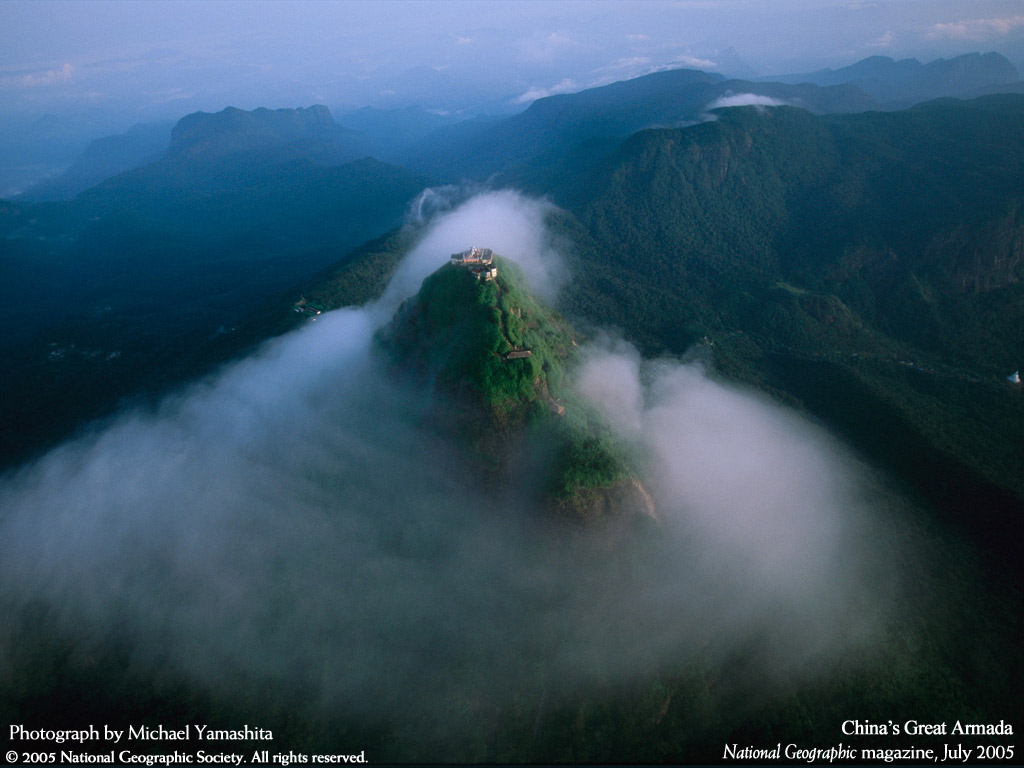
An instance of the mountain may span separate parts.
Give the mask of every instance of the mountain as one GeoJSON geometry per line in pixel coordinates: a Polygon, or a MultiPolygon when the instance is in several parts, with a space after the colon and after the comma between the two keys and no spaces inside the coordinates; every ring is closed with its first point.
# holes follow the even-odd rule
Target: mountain
{"type": "Polygon", "coordinates": [[[302,158],[320,165],[338,165],[370,154],[371,143],[359,132],[344,128],[336,123],[328,108],[321,104],[305,108],[269,110],[264,108],[248,111],[229,107],[217,113],[196,112],[183,118],[173,128],[169,150],[162,160],[167,164],[204,162],[211,163],[230,155],[245,154],[258,156],[262,162],[278,162],[302,158]]]}
{"type": "Polygon", "coordinates": [[[413,379],[417,386],[434,393],[431,421],[446,433],[458,437],[467,447],[467,463],[475,464],[491,483],[500,483],[502,474],[512,466],[530,465],[530,474],[536,476],[543,500],[558,516],[579,520],[638,515],[655,518],[653,505],[634,473],[627,451],[619,445],[597,412],[574,393],[568,381],[577,357],[573,331],[560,316],[537,301],[529,291],[517,265],[484,251],[487,264],[479,277],[467,266],[447,264],[425,279],[417,295],[402,305],[391,323],[377,336],[394,369],[413,379]]]}
{"type": "Polygon", "coordinates": [[[873,56],[837,70],[826,69],[804,74],[773,76],[770,80],[787,83],[811,83],[823,86],[853,84],[884,105],[898,107],[942,97],[968,97],[987,92],[1019,91],[1021,86],[1019,74],[1011,62],[999,53],[991,52],[986,54],[972,53],[948,59],[940,59],[924,64],[913,58],[898,61],[886,56],[873,56]]]}
{"type": "Polygon", "coordinates": [[[85,151],[92,140],[120,132],[130,123],[115,111],[93,107],[78,111],[72,115],[39,114],[34,111],[21,115],[7,114],[0,115],[0,197],[10,197],[20,194],[41,180],[58,175],[66,169],[85,151]]]}
{"type": "MultiPolygon", "coordinates": [[[[1015,364],[1018,352],[1008,340],[1016,337],[1012,311],[982,336],[961,334],[967,315],[1018,290],[1024,267],[1019,245],[1024,145],[1016,132],[1024,126],[1024,96],[1000,96],[968,102],[933,102],[905,112],[818,116],[791,108],[718,110],[718,120],[685,129],[644,131],[628,139],[600,170],[582,181],[583,198],[574,209],[602,250],[615,251],[619,271],[628,284],[643,280],[653,293],[663,285],[692,296],[687,307],[707,306],[709,314],[738,318],[743,312],[736,303],[760,304],[760,299],[739,297],[745,286],[785,280],[810,289],[838,291],[850,302],[854,284],[867,288],[873,300],[859,305],[886,334],[993,374],[1015,364]],[[892,302],[892,291],[905,293],[904,301],[892,302]]],[[[660,311],[644,314],[665,320],[660,311]]]]}
{"type": "Polygon", "coordinates": [[[451,182],[466,178],[515,185],[538,191],[577,171],[573,166],[604,156],[628,136],[643,129],[662,126],[671,127],[700,120],[719,98],[749,94],[798,105],[816,112],[839,112],[862,111],[874,107],[874,102],[853,85],[826,87],[728,80],[720,75],[696,70],[680,69],[656,73],[572,94],[557,95],[535,101],[526,111],[491,125],[483,125],[474,133],[438,134],[411,148],[403,160],[406,165],[451,182]]]}
{"type": "Polygon", "coordinates": [[[155,160],[167,150],[170,142],[172,122],[135,125],[123,134],[93,140],[78,158],[61,174],[33,185],[21,195],[21,199],[35,201],[66,200],[112,176],[128,171],[155,160]]]}
{"type": "MultiPolygon", "coordinates": [[[[1024,336],[1024,187],[1024,96],[1003,95],[969,101],[939,100],[900,112],[817,115],[793,107],[717,109],[714,120],[682,128],[643,130],[631,136],[596,164],[552,188],[566,209],[549,219],[556,237],[569,244],[572,277],[558,305],[566,317],[591,319],[619,329],[650,354],[682,354],[697,344],[710,351],[720,374],[747,382],[810,411],[935,506],[939,517],[978,538],[1006,564],[1024,537],[1024,451],[1016,434],[1024,415],[1024,399],[1005,377],[1023,366],[1019,342],[1024,336]]],[[[400,239],[379,241],[301,289],[328,307],[364,300],[383,284],[405,247],[400,239]]]]}
{"type": "Polygon", "coordinates": [[[75,200],[57,203],[5,203],[0,209],[0,317],[6,328],[0,347],[7,363],[0,384],[0,462],[15,460],[113,408],[120,396],[163,390],[195,372],[210,359],[201,352],[215,336],[230,335],[245,313],[283,287],[304,281],[363,242],[401,225],[409,203],[432,179],[367,157],[337,165],[320,165],[339,145],[334,138],[349,134],[335,125],[325,109],[234,111],[186,117],[174,129],[171,148],[157,161],[113,177],[81,193],[75,200]]]}
{"type": "Polygon", "coordinates": [[[373,154],[382,146],[358,131],[338,125],[327,107],[316,105],[307,108],[246,111],[230,107],[216,113],[195,112],[175,122],[136,125],[123,134],[104,137],[91,142],[63,173],[35,184],[21,194],[24,200],[40,201],[68,199],[110,178],[146,165],[158,164],[165,174],[195,173],[199,168],[216,172],[224,163],[266,166],[302,160],[323,166],[341,165],[373,154]]]}
{"type": "MultiPolygon", "coordinates": [[[[634,688],[608,687],[589,695],[571,688],[562,701],[542,690],[524,698],[534,705],[496,722],[498,749],[488,743],[472,757],[622,761],[650,749],[648,762],[678,757],[720,760],[722,744],[774,744],[775,734],[828,735],[848,710],[905,713],[973,711],[1019,717],[1021,545],[1024,541],[1024,456],[1018,434],[1024,415],[1024,398],[1001,369],[1021,340],[1020,216],[1024,98],[1004,95],[967,102],[943,100],[903,111],[821,116],[789,106],[717,108],[716,119],[681,128],[643,130],[627,138],[572,184],[571,205],[547,219],[554,240],[565,243],[572,275],[556,308],[562,316],[616,327],[652,356],[698,351],[715,378],[738,381],[804,412],[833,431],[886,491],[862,488],[867,505],[919,537],[919,548],[886,533],[861,539],[844,526],[840,548],[863,546],[902,567],[901,576],[925,605],[909,610],[901,599],[882,642],[870,649],[878,668],[849,663],[822,685],[784,684],[784,703],[763,706],[734,681],[749,678],[761,658],[776,672],[777,650],[744,645],[725,662],[704,657],[692,674],[685,663],[651,665],[634,688]],[[992,631],[1007,654],[978,649],[974,626],[992,631]],[[736,719],[709,716],[708,692],[731,713],[746,707],[736,719]]],[[[472,471],[500,484],[502,461],[516,462],[511,435],[535,413],[559,424],[542,394],[571,361],[559,355],[571,334],[555,316],[501,297],[505,295],[447,266],[430,277],[380,340],[396,374],[431,401],[424,424],[462,438],[472,471]],[[518,344],[505,334],[519,309],[550,343],[535,342],[552,364],[518,374],[501,355],[518,344]]],[[[373,296],[411,245],[408,234],[396,233],[357,250],[350,259],[292,293],[329,308],[373,296]]],[[[601,552],[600,567],[622,580],[612,552],[601,552]]],[[[734,562],[725,562],[715,576],[734,578],[734,562]]],[[[297,318],[290,304],[273,309],[297,318]]],[[[556,466],[540,451],[540,468],[556,466]]],[[[819,556],[832,567],[835,550],[819,556]]]]}
{"type": "Polygon", "coordinates": [[[1005,378],[1022,365],[1020,343],[1024,336],[1024,96],[1005,95],[963,102],[944,99],[903,112],[816,116],[793,108],[719,110],[718,120],[684,129],[647,131],[632,136],[598,172],[583,180],[582,200],[562,223],[562,234],[575,244],[578,256],[563,312],[594,317],[623,328],[653,353],[667,348],[678,353],[706,339],[721,370],[804,404],[889,471],[896,471],[960,531],[970,531],[1007,566],[1024,538],[1024,451],[1016,433],[1024,415],[1024,398],[1005,378]]]}

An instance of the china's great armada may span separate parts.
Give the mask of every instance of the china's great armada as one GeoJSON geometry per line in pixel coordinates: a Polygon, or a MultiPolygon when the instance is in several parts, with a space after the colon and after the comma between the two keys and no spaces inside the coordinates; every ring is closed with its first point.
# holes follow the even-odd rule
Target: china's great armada
{"type": "Polygon", "coordinates": [[[947,722],[933,723],[923,723],[912,719],[901,723],[890,721],[886,723],[873,723],[869,721],[847,720],[842,723],[841,729],[843,734],[850,735],[886,736],[903,734],[917,736],[976,735],[1013,735],[1013,725],[1002,720],[997,723],[964,723],[958,720],[950,726],[947,722]]]}

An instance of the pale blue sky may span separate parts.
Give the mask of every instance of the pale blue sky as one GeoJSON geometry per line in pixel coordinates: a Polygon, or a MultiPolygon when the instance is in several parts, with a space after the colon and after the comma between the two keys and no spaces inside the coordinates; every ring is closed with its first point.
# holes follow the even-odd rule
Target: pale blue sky
{"type": "Polygon", "coordinates": [[[673,66],[690,66],[740,75],[769,74],[841,66],[873,54],[930,59],[971,51],[998,51],[1024,67],[1024,5],[1018,0],[678,0],[599,2],[397,2],[182,2],[7,0],[0,5],[0,110],[10,113],[102,109],[136,119],[173,117],[198,108],[299,106],[320,101],[332,106],[372,104],[386,106],[416,102],[438,110],[498,111],[515,109],[541,95],[578,89],[673,66]]]}

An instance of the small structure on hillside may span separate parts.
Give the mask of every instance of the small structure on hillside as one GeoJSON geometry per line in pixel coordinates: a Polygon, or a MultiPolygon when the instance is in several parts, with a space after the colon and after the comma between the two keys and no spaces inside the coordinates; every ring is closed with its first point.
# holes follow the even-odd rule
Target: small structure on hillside
{"type": "Polygon", "coordinates": [[[451,255],[451,266],[467,268],[480,282],[494,280],[497,276],[497,269],[493,264],[493,254],[491,249],[473,247],[465,251],[451,255]]]}
{"type": "Polygon", "coordinates": [[[1016,371],[1007,378],[1010,383],[1019,385],[1021,382],[1019,371],[1016,371]]]}

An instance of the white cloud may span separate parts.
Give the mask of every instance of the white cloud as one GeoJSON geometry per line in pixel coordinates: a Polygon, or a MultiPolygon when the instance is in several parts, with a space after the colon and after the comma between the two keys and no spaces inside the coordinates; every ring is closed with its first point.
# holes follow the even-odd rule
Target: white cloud
{"type": "Polygon", "coordinates": [[[574,40],[568,36],[557,32],[553,32],[547,36],[546,41],[547,44],[553,46],[566,46],[574,44],[574,40]]]}
{"type": "Polygon", "coordinates": [[[951,39],[980,41],[994,37],[1004,36],[1024,26],[1024,13],[1013,16],[998,18],[969,19],[946,23],[937,23],[928,28],[925,36],[929,39],[951,39]]]}
{"type": "Polygon", "coordinates": [[[640,33],[638,34],[627,34],[626,39],[631,42],[644,42],[649,40],[651,38],[645,34],[640,33]]]}
{"type": "MultiPolygon", "coordinates": [[[[525,197],[509,189],[478,194],[449,211],[433,219],[416,246],[404,259],[375,311],[389,318],[403,299],[416,293],[425,278],[452,254],[474,245],[488,247],[522,267],[531,288],[546,300],[553,301],[566,278],[565,267],[546,227],[546,218],[554,209],[550,203],[525,197]]],[[[461,190],[449,187],[426,189],[415,207],[427,210],[445,210],[449,200],[457,200],[461,190]]]]}
{"type": "Polygon", "coordinates": [[[894,35],[892,31],[886,31],[886,32],[871,42],[867,43],[867,47],[886,48],[891,47],[894,39],[894,35]]]}
{"type": "Polygon", "coordinates": [[[717,68],[717,63],[713,60],[696,57],[688,54],[685,54],[677,58],[676,65],[681,65],[690,68],[705,70],[717,68]]]}
{"type": "Polygon", "coordinates": [[[516,104],[522,104],[530,102],[553,95],[575,92],[581,88],[573,79],[565,78],[549,88],[532,87],[512,101],[516,104]]]}
{"type": "Polygon", "coordinates": [[[45,87],[70,82],[74,73],[74,69],[70,63],[66,63],[58,69],[51,69],[15,75],[11,75],[0,78],[0,85],[26,88],[45,87]]]}
{"type": "Polygon", "coordinates": [[[618,59],[610,64],[599,68],[594,71],[605,71],[628,70],[638,68],[643,68],[647,71],[650,71],[651,59],[645,56],[637,56],[618,59]]]}
{"type": "Polygon", "coordinates": [[[750,93],[744,93],[740,94],[730,94],[720,97],[707,106],[707,110],[721,108],[745,106],[770,107],[785,105],[785,101],[763,95],[750,93]]]}
{"type": "Polygon", "coordinates": [[[517,44],[518,58],[523,62],[530,64],[550,65],[567,52],[577,47],[577,42],[572,37],[560,32],[552,32],[545,35],[544,33],[533,34],[522,40],[517,44]]]}

